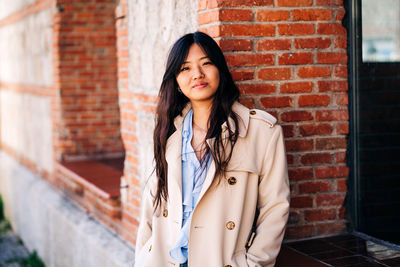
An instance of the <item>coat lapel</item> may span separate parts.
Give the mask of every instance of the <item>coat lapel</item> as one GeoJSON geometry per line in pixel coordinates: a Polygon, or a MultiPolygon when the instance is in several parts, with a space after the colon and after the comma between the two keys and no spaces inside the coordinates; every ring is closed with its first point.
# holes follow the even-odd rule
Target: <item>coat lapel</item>
{"type": "MultiPolygon", "coordinates": [[[[213,158],[206,176],[199,196],[198,203],[199,203],[203,196],[210,186],[212,182],[215,175],[215,162],[213,158]]],[[[209,138],[211,139],[207,139],[206,141],[211,150],[213,149],[215,138],[209,138]]]]}
{"type": "Polygon", "coordinates": [[[213,159],[210,165],[210,166],[210,167],[208,171],[202,187],[202,188],[200,192],[199,198],[197,203],[199,203],[201,200],[203,196],[210,186],[212,182],[215,175],[215,163],[213,159]]]}
{"type": "MultiPolygon", "coordinates": [[[[209,188],[212,183],[215,176],[216,168],[214,159],[212,159],[212,161],[204,182],[199,196],[198,203],[199,203],[203,196],[209,188]]],[[[215,137],[211,138],[206,140],[206,141],[211,150],[215,149],[214,148],[215,137]]],[[[228,138],[228,129],[225,127],[223,127],[222,132],[222,138],[223,140],[227,138],[228,138]]]]}

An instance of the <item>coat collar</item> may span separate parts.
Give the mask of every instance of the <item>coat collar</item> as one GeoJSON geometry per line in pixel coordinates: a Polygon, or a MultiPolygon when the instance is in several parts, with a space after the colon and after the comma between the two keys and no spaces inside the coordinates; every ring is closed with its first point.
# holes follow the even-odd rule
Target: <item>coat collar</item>
{"type": "MultiPolygon", "coordinates": [[[[236,113],[238,115],[239,131],[239,136],[242,137],[246,137],[249,121],[249,109],[238,102],[236,100],[232,106],[232,111],[236,113]]],[[[182,129],[182,127],[183,121],[186,115],[190,110],[191,108],[191,105],[189,101],[183,110],[182,109],[181,115],[178,115],[174,120],[174,124],[177,131],[182,129]]],[[[232,118],[230,116],[228,119],[230,126],[231,124],[231,129],[235,129],[235,124],[232,118]]],[[[225,121],[221,126],[223,130],[227,129],[227,122],[225,121]]]]}

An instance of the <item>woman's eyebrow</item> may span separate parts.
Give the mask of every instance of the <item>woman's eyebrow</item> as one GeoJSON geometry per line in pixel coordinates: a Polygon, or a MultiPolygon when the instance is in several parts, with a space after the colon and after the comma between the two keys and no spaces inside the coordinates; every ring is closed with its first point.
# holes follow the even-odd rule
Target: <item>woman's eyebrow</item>
{"type": "MultiPolygon", "coordinates": [[[[209,58],[208,56],[203,56],[205,57],[201,57],[200,60],[206,59],[210,59],[209,58]]],[[[190,63],[190,61],[184,61],[182,64],[182,65],[185,64],[190,63]]]]}

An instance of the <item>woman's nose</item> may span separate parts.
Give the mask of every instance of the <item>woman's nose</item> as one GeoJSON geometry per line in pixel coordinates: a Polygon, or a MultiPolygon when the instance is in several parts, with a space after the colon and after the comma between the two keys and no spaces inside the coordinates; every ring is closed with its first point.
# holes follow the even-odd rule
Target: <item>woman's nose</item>
{"type": "Polygon", "coordinates": [[[204,74],[201,68],[200,67],[196,67],[195,69],[194,67],[194,72],[193,77],[194,79],[203,78],[204,76],[204,74]]]}

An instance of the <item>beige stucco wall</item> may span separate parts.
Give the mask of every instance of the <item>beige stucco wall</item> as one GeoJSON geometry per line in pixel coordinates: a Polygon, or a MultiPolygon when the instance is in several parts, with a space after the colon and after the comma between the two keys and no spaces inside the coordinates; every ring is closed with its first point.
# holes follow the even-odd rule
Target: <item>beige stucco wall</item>
{"type": "Polygon", "coordinates": [[[36,163],[39,168],[51,172],[53,169],[53,152],[52,131],[51,104],[49,98],[3,90],[0,93],[0,109],[1,119],[0,124],[2,142],[10,147],[20,155],[23,155],[31,161],[36,163]]]}
{"type": "MultiPolygon", "coordinates": [[[[36,164],[39,168],[51,172],[53,168],[53,154],[51,110],[50,96],[39,95],[28,93],[31,86],[38,88],[42,86],[47,88],[53,85],[52,24],[52,8],[48,8],[20,20],[14,23],[0,27],[0,87],[0,123],[1,139],[3,143],[36,164]],[[17,87],[20,91],[14,91],[17,87]]],[[[5,17],[34,2],[29,0],[20,1],[0,1],[0,16],[5,17]]]]}
{"type": "MultiPolygon", "coordinates": [[[[25,18],[13,24],[0,27],[0,81],[4,83],[18,83],[40,85],[50,86],[53,82],[52,41],[52,9],[50,8],[25,18]]],[[[11,3],[14,1],[0,1],[0,3],[8,2],[11,3]]],[[[1,11],[3,6],[0,6],[1,11]]]]}
{"type": "Polygon", "coordinates": [[[15,0],[9,1],[5,0],[1,0],[0,3],[0,19],[2,19],[8,16],[9,14],[17,11],[28,5],[35,3],[38,0],[15,0]]]}
{"type": "MultiPolygon", "coordinates": [[[[196,31],[197,27],[197,14],[198,0],[185,1],[173,0],[154,0],[146,1],[134,0],[128,2],[128,32],[130,57],[129,68],[129,90],[137,94],[157,95],[165,68],[165,64],[170,47],[179,37],[186,33],[196,31]]],[[[146,179],[152,170],[153,149],[152,142],[152,134],[154,126],[154,119],[153,115],[141,110],[137,115],[137,132],[140,142],[138,158],[140,163],[139,170],[140,176],[142,183],[146,179]]]]}
{"type": "Polygon", "coordinates": [[[170,47],[179,37],[185,33],[191,32],[197,30],[197,0],[182,1],[176,0],[154,0],[146,1],[134,0],[128,2],[129,33],[130,59],[130,89],[138,93],[153,94],[157,94],[164,69],[167,54],[170,47]]]}

